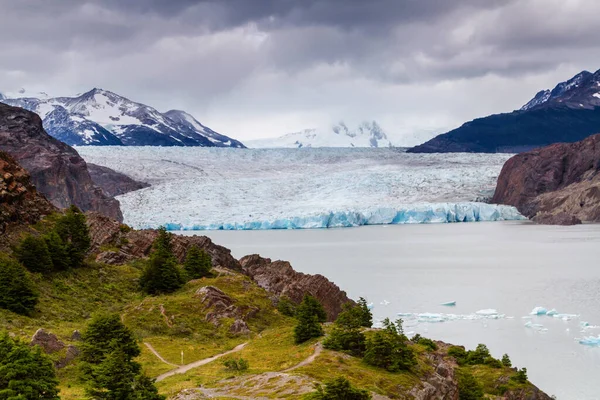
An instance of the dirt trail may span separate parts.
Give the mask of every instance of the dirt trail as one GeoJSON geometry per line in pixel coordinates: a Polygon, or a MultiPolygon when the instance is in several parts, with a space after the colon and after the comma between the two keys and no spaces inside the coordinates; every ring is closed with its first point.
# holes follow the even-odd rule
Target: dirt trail
{"type": "MultiPolygon", "coordinates": [[[[247,342],[237,346],[233,349],[229,351],[204,359],[196,361],[192,363],[180,366],[172,370],[162,374],[157,377],[155,381],[160,381],[168,377],[172,376],[176,374],[182,374],[190,370],[209,363],[218,359],[222,357],[239,351],[243,349],[248,343],[247,342]]],[[[157,355],[159,353],[154,353],[157,355]]],[[[163,358],[159,356],[159,358],[163,358]]]]}
{"type": "Polygon", "coordinates": [[[311,355],[307,358],[296,365],[280,372],[286,373],[307,365],[308,365],[315,361],[315,360],[321,353],[323,349],[323,347],[321,343],[320,342],[315,345],[315,350],[312,355],[311,355]]]}
{"type": "Polygon", "coordinates": [[[166,360],[154,349],[152,345],[146,342],[144,342],[144,345],[158,358],[163,362],[167,364],[175,367],[179,367],[181,365],[175,364],[174,364],[166,360]]]}

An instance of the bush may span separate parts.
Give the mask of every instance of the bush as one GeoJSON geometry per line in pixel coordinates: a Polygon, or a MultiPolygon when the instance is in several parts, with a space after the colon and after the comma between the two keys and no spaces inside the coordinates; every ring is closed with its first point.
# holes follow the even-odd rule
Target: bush
{"type": "Polygon", "coordinates": [[[367,364],[386,369],[391,372],[396,372],[402,370],[409,370],[412,366],[416,365],[416,358],[414,352],[407,344],[408,340],[403,333],[402,326],[402,320],[398,320],[395,324],[386,318],[383,322],[384,326],[382,330],[375,332],[372,337],[367,340],[366,349],[364,360],[367,364]]]}
{"type": "Polygon", "coordinates": [[[228,359],[223,361],[223,366],[224,364],[225,368],[231,371],[242,372],[248,370],[249,366],[249,365],[248,361],[242,358],[238,358],[240,359],[228,359]]]}
{"type": "Polygon", "coordinates": [[[324,309],[320,303],[313,297],[306,294],[302,302],[298,307],[296,312],[297,324],[294,330],[294,336],[296,344],[300,344],[314,338],[325,335],[320,323],[326,321],[326,314],[324,309]]]}
{"type": "Polygon", "coordinates": [[[72,205],[66,212],[64,216],[60,217],[55,223],[54,230],[60,237],[64,244],[69,258],[71,267],[78,267],[83,265],[85,256],[91,245],[91,239],[89,235],[89,230],[86,223],[86,217],[76,206],[72,205]]]}
{"type": "Polygon", "coordinates": [[[518,369],[514,376],[511,377],[512,380],[519,383],[527,383],[528,379],[527,373],[527,369],[525,368],[521,368],[523,369],[518,369]]]}
{"type": "Polygon", "coordinates": [[[44,239],[48,248],[50,256],[52,263],[53,270],[57,271],[61,271],[66,270],[71,266],[71,261],[65,245],[59,235],[54,230],[45,235],[44,239]]]}
{"type": "Polygon", "coordinates": [[[81,377],[86,383],[86,394],[95,399],[125,399],[164,400],[164,396],[159,395],[154,385],[154,381],[142,374],[140,364],[132,360],[141,353],[133,334],[120,320],[119,314],[111,315],[98,315],[94,317],[83,334],[81,348],[82,352],[81,377]]]}
{"type": "Polygon", "coordinates": [[[448,351],[448,355],[454,357],[459,365],[464,365],[466,362],[467,354],[468,354],[466,350],[463,347],[459,346],[451,346],[448,351]]]}
{"type": "Polygon", "coordinates": [[[32,272],[46,273],[52,271],[53,267],[52,260],[46,242],[43,238],[30,235],[27,235],[20,243],[15,252],[18,260],[25,268],[32,272]]]}
{"type": "Polygon", "coordinates": [[[278,311],[283,315],[291,317],[294,317],[296,314],[296,305],[286,296],[281,296],[278,301],[277,306],[278,311]]]}
{"type": "Polygon", "coordinates": [[[49,357],[42,352],[40,346],[32,347],[18,340],[14,340],[5,332],[0,335],[0,399],[37,400],[58,400],[58,386],[59,382],[56,378],[53,363],[49,357]]]}
{"type": "Polygon", "coordinates": [[[507,367],[511,367],[512,365],[512,363],[508,355],[509,354],[504,354],[501,361],[503,366],[507,367]]]}
{"type": "Polygon", "coordinates": [[[6,255],[0,252],[0,308],[9,310],[19,314],[27,315],[31,313],[37,304],[39,295],[30,279],[28,274],[24,267],[15,260],[11,259],[6,255]]]}
{"type": "Polygon", "coordinates": [[[466,371],[461,371],[458,376],[458,380],[459,400],[479,400],[484,398],[484,392],[482,387],[475,378],[472,374],[466,371]]]}
{"type": "Polygon", "coordinates": [[[350,328],[350,329],[339,326],[336,324],[327,337],[323,342],[323,346],[327,349],[338,351],[343,351],[357,357],[362,357],[366,349],[366,340],[365,336],[360,329],[354,328],[350,328]]]}
{"type": "Polygon", "coordinates": [[[178,289],[184,284],[179,270],[177,266],[177,261],[173,253],[171,243],[171,233],[167,232],[165,228],[161,227],[158,231],[159,233],[153,244],[153,250],[147,263],[147,265],[140,279],[140,285],[143,291],[151,295],[160,294],[171,293],[178,289]]]}
{"type": "Polygon", "coordinates": [[[324,388],[320,385],[316,385],[316,391],[308,394],[303,397],[308,400],[370,400],[372,395],[366,390],[358,389],[352,386],[348,380],[342,377],[338,377],[326,383],[324,388]]]}
{"type": "Polygon", "coordinates": [[[370,328],[372,325],[372,316],[371,312],[368,308],[365,298],[360,298],[359,302],[355,304],[348,303],[344,305],[343,310],[338,316],[335,322],[337,325],[348,328],[361,328],[359,327],[370,328]]]}
{"type": "Polygon", "coordinates": [[[429,351],[436,351],[438,348],[437,344],[432,340],[427,338],[422,337],[420,334],[416,334],[411,340],[413,343],[421,345],[425,347],[429,351]]]}
{"type": "Polygon", "coordinates": [[[205,250],[201,249],[194,245],[189,249],[187,253],[186,258],[184,265],[184,270],[186,273],[187,279],[198,279],[211,276],[212,262],[211,257],[207,254],[205,250]]]}

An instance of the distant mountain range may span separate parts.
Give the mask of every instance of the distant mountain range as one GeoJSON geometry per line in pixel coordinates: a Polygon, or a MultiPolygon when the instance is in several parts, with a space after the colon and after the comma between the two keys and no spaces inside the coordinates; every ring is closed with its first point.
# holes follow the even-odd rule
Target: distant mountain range
{"type": "Polygon", "coordinates": [[[192,146],[245,148],[241,142],[220,134],[203,125],[192,116],[184,111],[174,110],[162,113],[149,106],[131,101],[124,97],[109,91],[100,89],[94,89],[75,97],[50,97],[45,93],[28,93],[24,89],[15,94],[0,94],[0,101],[7,104],[24,108],[40,115],[45,129],[50,135],[70,145],[115,145],[138,146],[192,146]]]}
{"type": "Polygon", "coordinates": [[[567,81],[559,83],[554,89],[541,91],[531,100],[520,109],[511,113],[493,115],[468,122],[456,129],[436,137],[425,143],[407,150],[416,153],[449,152],[521,152],[559,142],[576,142],[600,131],[600,70],[594,73],[583,71],[567,81]]]}
{"type": "Polygon", "coordinates": [[[354,129],[350,129],[345,123],[341,122],[327,130],[307,129],[297,132],[290,133],[280,137],[245,141],[246,145],[250,148],[295,148],[318,147],[392,147],[393,145],[388,138],[380,126],[374,121],[370,122],[364,122],[354,129]]]}

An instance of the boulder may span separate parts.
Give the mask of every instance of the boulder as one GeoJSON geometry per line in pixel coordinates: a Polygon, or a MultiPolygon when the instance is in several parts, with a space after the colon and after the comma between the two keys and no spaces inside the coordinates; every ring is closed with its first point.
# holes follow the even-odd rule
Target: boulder
{"type": "Polygon", "coordinates": [[[39,345],[45,353],[49,354],[57,352],[65,348],[65,344],[59,340],[57,336],[51,333],[46,332],[44,329],[40,328],[34,334],[30,343],[31,346],[39,345]]]}
{"type": "Polygon", "coordinates": [[[236,319],[230,328],[230,332],[236,334],[246,334],[250,333],[250,330],[247,324],[244,320],[240,319],[236,319]]]}

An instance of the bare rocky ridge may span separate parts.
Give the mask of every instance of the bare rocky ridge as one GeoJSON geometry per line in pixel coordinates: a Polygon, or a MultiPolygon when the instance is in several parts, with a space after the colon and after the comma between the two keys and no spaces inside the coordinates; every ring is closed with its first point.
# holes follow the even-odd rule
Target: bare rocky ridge
{"type": "Polygon", "coordinates": [[[118,220],[122,220],[122,216],[118,201],[105,195],[103,191],[93,183],[85,162],[73,148],[51,137],[44,131],[41,120],[38,115],[20,108],[10,106],[0,103],[0,149],[10,154],[30,173],[32,182],[40,192],[46,196],[56,207],[65,208],[73,204],[85,211],[91,210],[100,212],[118,220]]]}
{"type": "Polygon", "coordinates": [[[329,321],[333,321],[342,310],[343,305],[352,301],[347,296],[339,287],[320,274],[312,275],[296,272],[288,261],[275,261],[255,255],[249,255],[239,260],[245,274],[249,276],[262,288],[279,296],[286,296],[296,303],[300,303],[306,293],[315,297],[324,306],[329,321]]]}
{"type": "Polygon", "coordinates": [[[15,228],[38,222],[41,217],[49,214],[55,211],[55,207],[42,195],[37,191],[31,182],[29,173],[24,169],[8,154],[0,151],[0,237],[8,233],[15,228]]]}
{"type": "Polygon", "coordinates": [[[97,165],[91,163],[87,163],[89,173],[94,183],[103,190],[106,195],[110,197],[114,197],[120,195],[130,192],[145,188],[150,186],[150,184],[143,182],[139,182],[121,173],[115,171],[107,167],[97,165]]]}
{"type": "Polygon", "coordinates": [[[600,222],[600,134],[586,138],[580,142],[556,144],[517,155],[508,160],[502,168],[495,193],[492,199],[493,203],[513,205],[523,214],[538,222],[570,225],[581,221],[600,222]]]}

